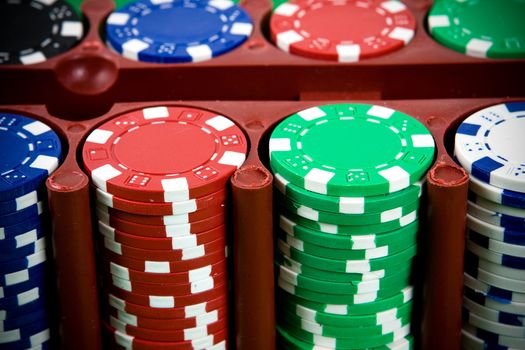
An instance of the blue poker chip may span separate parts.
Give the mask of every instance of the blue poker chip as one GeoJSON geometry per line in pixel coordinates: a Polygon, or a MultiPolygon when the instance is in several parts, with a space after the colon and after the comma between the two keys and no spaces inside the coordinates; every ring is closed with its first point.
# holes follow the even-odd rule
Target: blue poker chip
{"type": "Polygon", "coordinates": [[[41,225],[44,218],[42,216],[32,217],[28,218],[28,219],[10,226],[4,226],[0,225],[0,239],[8,239],[13,238],[19,235],[29,231],[41,225]]]}
{"type": "Polygon", "coordinates": [[[12,238],[0,239],[0,255],[5,254],[12,255],[16,251],[25,247],[33,244],[37,241],[45,236],[45,231],[41,228],[36,228],[29,231],[16,236],[12,238]]]}
{"type": "Polygon", "coordinates": [[[31,303],[43,297],[44,296],[45,288],[36,287],[34,288],[23,292],[17,295],[5,298],[0,298],[0,310],[14,311],[23,306],[31,303]]]}
{"type": "Polygon", "coordinates": [[[106,22],[107,45],[127,58],[137,61],[163,63],[194,62],[204,61],[233,50],[247,40],[253,29],[253,23],[249,15],[241,8],[229,0],[174,0],[156,1],[143,0],[133,2],[114,12],[109,16],[106,22]]]}
{"type": "Polygon", "coordinates": [[[525,315],[525,303],[512,302],[496,300],[492,298],[485,296],[483,292],[474,290],[466,285],[464,287],[464,292],[463,296],[467,299],[485,307],[501,312],[513,313],[514,314],[525,315]]]}
{"type": "Polygon", "coordinates": [[[35,190],[16,198],[5,201],[0,202],[0,215],[4,215],[14,213],[29,207],[36,204],[46,196],[42,194],[43,190],[35,190]]]}
{"type": "Polygon", "coordinates": [[[58,166],[61,155],[61,144],[58,135],[45,124],[39,121],[16,114],[0,113],[0,157],[1,161],[0,166],[0,202],[15,199],[37,189],[43,182],[58,166]]]}
{"type": "MultiPolygon", "coordinates": [[[[17,305],[5,305],[5,307],[0,307],[0,321],[6,321],[4,320],[14,319],[26,314],[33,313],[47,308],[47,301],[45,295],[39,295],[36,299],[17,305]]],[[[30,300],[31,295],[28,295],[28,300],[30,300]]]]}
{"type": "Polygon", "coordinates": [[[35,242],[30,244],[11,251],[12,252],[0,252],[0,264],[15,260],[19,260],[36,253],[47,248],[47,241],[46,237],[42,237],[35,242]]]}
{"type": "Polygon", "coordinates": [[[21,314],[17,315],[17,317],[13,318],[9,318],[4,320],[0,320],[0,332],[8,331],[17,329],[38,321],[44,321],[48,320],[48,316],[46,308],[41,308],[29,313],[21,314]]]}
{"type": "Polygon", "coordinates": [[[13,297],[20,294],[37,287],[42,289],[46,287],[46,280],[44,275],[33,278],[24,282],[18,283],[13,285],[0,287],[0,300],[3,299],[13,297]]]}
{"type": "Polygon", "coordinates": [[[0,274],[6,274],[33,267],[44,263],[47,259],[47,251],[44,249],[18,260],[0,262],[0,274]]]}
{"type": "Polygon", "coordinates": [[[39,202],[36,204],[31,206],[20,211],[4,215],[0,215],[0,226],[3,227],[7,226],[14,225],[30,218],[39,217],[42,213],[44,209],[43,202],[39,202]]]}
{"type": "Polygon", "coordinates": [[[50,326],[47,319],[42,319],[13,330],[2,332],[0,338],[1,346],[2,350],[14,350],[31,348],[44,343],[50,340],[50,326]]]}
{"type": "Polygon", "coordinates": [[[525,140],[523,136],[525,132],[525,101],[520,101],[495,105],[481,110],[466,118],[460,125],[455,136],[454,154],[459,163],[474,177],[493,186],[516,192],[525,193],[525,140]]]}
{"type": "Polygon", "coordinates": [[[37,278],[41,278],[46,275],[47,271],[47,264],[40,264],[30,268],[17,271],[7,274],[0,274],[0,287],[7,287],[12,286],[37,278]]]}

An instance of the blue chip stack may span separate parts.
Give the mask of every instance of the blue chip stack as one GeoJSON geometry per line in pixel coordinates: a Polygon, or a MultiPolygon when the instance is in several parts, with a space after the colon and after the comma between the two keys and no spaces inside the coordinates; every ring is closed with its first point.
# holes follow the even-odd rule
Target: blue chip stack
{"type": "Polygon", "coordinates": [[[48,264],[47,260],[48,254],[47,247],[45,180],[58,166],[61,155],[61,145],[59,137],[51,128],[42,122],[19,115],[7,113],[0,113],[0,348],[5,350],[32,348],[38,346],[48,348],[50,340],[50,325],[46,307],[46,280],[48,264]]]}
{"type": "Polygon", "coordinates": [[[481,349],[525,349],[525,134],[525,102],[516,101],[488,107],[473,114],[461,124],[456,135],[455,156],[470,175],[467,222],[467,234],[465,258],[462,343],[464,349],[476,350],[481,349]]]}

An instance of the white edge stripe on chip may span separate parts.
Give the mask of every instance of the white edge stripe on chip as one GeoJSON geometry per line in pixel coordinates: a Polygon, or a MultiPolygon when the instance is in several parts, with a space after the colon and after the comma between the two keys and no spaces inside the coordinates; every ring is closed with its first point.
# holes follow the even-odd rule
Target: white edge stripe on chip
{"type": "Polygon", "coordinates": [[[153,119],[162,118],[166,118],[170,116],[168,108],[164,106],[159,106],[155,107],[145,108],[142,110],[144,119],[148,120],[153,119]]]}
{"type": "Polygon", "coordinates": [[[277,45],[280,49],[286,52],[290,52],[290,45],[301,41],[305,38],[302,36],[294,30],[290,30],[277,34],[276,38],[277,44],[277,45]]]}
{"type": "Polygon", "coordinates": [[[103,190],[107,192],[107,181],[112,179],[122,174],[123,173],[109,164],[106,164],[102,166],[93,170],[91,175],[92,179],[96,186],[103,190]]]}
{"type": "Polygon", "coordinates": [[[219,160],[218,163],[220,164],[232,166],[239,168],[244,162],[246,158],[246,156],[244,153],[238,152],[229,151],[225,151],[222,156],[219,160]]]}

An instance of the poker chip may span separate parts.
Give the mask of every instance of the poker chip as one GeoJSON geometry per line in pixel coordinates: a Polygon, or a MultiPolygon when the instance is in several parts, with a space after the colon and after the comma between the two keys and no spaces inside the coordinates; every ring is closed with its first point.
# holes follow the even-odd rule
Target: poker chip
{"type": "Polygon", "coordinates": [[[478,269],[495,274],[500,276],[522,281],[525,280],[525,271],[521,269],[517,269],[511,268],[498,264],[496,264],[477,256],[477,255],[467,250],[465,253],[465,271],[474,277],[478,273],[478,269]]]}
{"type": "MultiPolygon", "coordinates": [[[[94,206],[96,221],[101,295],[103,295],[102,315],[112,348],[138,349],[161,348],[169,349],[204,348],[199,345],[222,347],[225,343],[213,341],[215,335],[227,333],[228,321],[228,305],[227,236],[228,179],[245,159],[248,142],[239,128],[226,117],[195,108],[157,106],[122,114],[101,125],[88,136],[83,148],[84,165],[91,178],[95,201],[94,206]]],[[[175,12],[185,8],[179,3],[167,3],[163,6],[153,5],[159,13],[174,7],[175,12]]],[[[144,14],[143,21],[157,17],[144,14]]],[[[128,8],[138,8],[143,5],[136,3],[128,8]]]]}
{"type": "MultiPolygon", "coordinates": [[[[20,115],[7,113],[0,113],[0,148],[2,163],[0,171],[0,202],[16,199],[38,188],[48,175],[52,173],[58,166],[61,155],[61,145],[57,134],[44,123],[20,115]]],[[[6,224],[0,219],[1,226],[10,226],[6,224]]]]}
{"type": "Polygon", "coordinates": [[[472,215],[481,220],[492,225],[506,229],[507,228],[517,230],[525,231],[525,218],[522,218],[510,215],[497,212],[490,209],[491,208],[484,207],[471,201],[468,201],[468,212],[472,215]]]}
{"type": "Polygon", "coordinates": [[[521,133],[525,128],[525,121],[522,117],[525,112],[525,102],[511,102],[488,107],[473,114],[464,120],[460,125],[456,133],[455,142],[455,155],[460,164],[474,177],[481,181],[500,188],[518,192],[525,192],[525,173],[524,166],[525,162],[524,153],[520,151],[525,147],[522,143],[521,133]]]}
{"type": "Polygon", "coordinates": [[[245,160],[247,143],[242,131],[230,120],[223,116],[199,109],[178,107],[157,106],[129,112],[112,119],[101,125],[88,136],[83,148],[83,158],[84,164],[95,186],[108,193],[123,198],[146,202],[168,202],[185,201],[223,189],[229,177],[245,160]]]}
{"type": "Polygon", "coordinates": [[[496,298],[492,296],[488,296],[483,292],[475,290],[465,285],[464,290],[464,297],[477,303],[477,304],[485,306],[497,311],[502,312],[525,314],[525,303],[510,301],[496,298]]]}
{"type": "Polygon", "coordinates": [[[306,190],[322,194],[338,196],[349,195],[367,196],[382,195],[402,190],[419,181],[434,159],[434,141],[430,133],[420,122],[401,112],[383,106],[360,104],[335,104],[309,108],[293,115],[280,122],[271,134],[269,147],[271,168],[292,183],[306,190]],[[344,152],[350,149],[359,149],[361,152],[344,152]]]}
{"type": "Polygon", "coordinates": [[[525,333],[525,327],[503,324],[502,323],[488,320],[476,314],[464,309],[463,316],[463,320],[467,322],[471,325],[480,329],[486,330],[501,335],[519,338],[520,337],[524,337],[525,333]]]}
{"type": "Polygon", "coordinates": [[[42,199],[42,195],[35,190],[23,195],[16,198],[5,201],[0,201],[0,215],[4,215],[9,214],[20,211],[37,204],[42,199]]]}
{"type": "Polygon", "coordinates": [[[469,189],[475,193],[479,196],[484,198],[490,201],[512,207],[519,208],[525,208],[525,193],[507,190],[502,188],[496,187],[484,182],[477,179],[471,176],[470,178],[469,189]]]}
{"type": "Polygon", "coordinates": [[[512,313],[502,312],[484,306],[464,296],[463,301],[464,305],[462,306],[470,312],[483,317],[484,319],[504,324],[515,326],[525,326],[524,316],[522,315],[512,313]]]}
{"type": "Polygon", "coordinates": [[[26,65],[40,63],[52,57],[65,52],[74,46],[82,39],[84,32],[82,21],[71,6],[65,1],[59,0],[51,2],[41,1],[31,2],[33,1],[1,1],[0,6],[0,31],[5,34],[0,38],[0,64],[22,64],[26,65]]]}
{"type": "Polygon", "coordinates": [[[119,210],[127,213],[145,215],[160,215],[158,216],[173,215],[188,214],[206,208],[220,205],[224,203],[226,198],[226,191],[222,190],[212,194],[198,198],[185,201],[162,203],[148,203],[129,200],[117,197],[96,188],[96,197],[98,202],[105,206],[119,210]]]}
{"type": "Polygon", "coordinates": [[[401,48],[409,43],[415,34],[416,22],[412,14],[402,2],[396,1],[383,1],[375,0],[364,2],[353,0],[336,1],[332,0],[309,1],[292,1],[284,2],[275,8],[270,19],[270,29],[271,37],[277,47],[286,52],[304,57],[342,62],[354,62],[367,58],[381,56],[401,48]]]}
{"type": "Polygon", "coordinates": [[[208,336],[190,341],[164,342],[150,341],[128,335],[117,330],[106,323],[103,323],[103,331],[112,344],[120,347],[113,347],[117,349],[148,350],[160,349],[171,350],[183,350],[204,349],[217,350],[226,349],[227,330],[222,330],[208,336]]]}
{"type": "Polygon", "coordinates": [[[233,2],[228,0],[199,1],[195,0],[158,2],[146,0],[134,1],[110,14],[105,25],[108,46],[127,58],[136,61],[163,63],[196,62],[204,61],[228,52],[232,51],[246,41],[253,31],[253,23],[247,12],[233,2]]]}
{"type": "MultiPolygon", "coordinates": [[[[274,233],[276,240],[275,264],[277,292],[277,306],[276,311],[278,342],[285,349],[349,349],[366,348],[383,349],[412,347],[410,329],[412,298],[412,265],[417,249],[419,223],[417,215],[423,184],[421,180],[433,160],[434,142],[428,130],[421,124],[407,115],[386,107],[356,104],[339,104],[315,107],[301,111],[283,120],[274,130],[270,137],[270,166],[274,172],[276,192],[274,196],[278,226],[274,233]]],[[[317,6],[322,10],[329,2],[293,2],[294,6],[317,6]]],[[[329,3],[333,8],[340,7],[342,12],[357,2],[329,3]]],[[[388,2],[381,4],[392,9],[403,4],[388,2]]],[[[374,5],[374,1],[361,4],[364,12],[374,5]]],[[[286,3],[280,6],[284,8],[292,3],[286,3]]],[[[310,14],[304,11],[306,20],[310,14]]]]}
{"type": "Polygon", "coordinates": [[[525,12],[525,4],[520,0],[486,1],[465,0],[465,1],[435,1],[428,15],[428,26],[430,33],[435,40],[446,47],[473,57],[508,58],[525,58],[525,48],[522,44],[525,40],[525,30],[523,26],[521,14],[525,12]],[[498,13],[497,19],[493,14],[498,13]]]}
{"type": "Polygon", "coordinates": [[[133,314],[139,317],[144,317],[153,318],[161,320],[168,319],[185,319],[194,318],[205,314],[211,312],[217,308],[227,306],[227,296],[223,295],[217,298],[204,302],[182,307],[164,308],[152,308],[132,303],[109,293],[107,296],[108,305],[118,310],[133,314]]]}
{"type": "Polygon", "coordinates": [[[493,345],[502,346],[508,348],[523,349],[525,346],[525,339],[522,337],[511,337],[502,335],[473,326],[469,324],[463,324],[463,332],[471,334],[478,338],[483,340],[488,343],[493,345]]]}
{"type": "Polygon", "coordinates": [[[126,325],[143,328],[157,330],[186,329],[193,329],[214,323],[227,316],[227,308],[223,306],[205,313],[198,315],[194,317],[165,319],[144,317],[135,315],[110,307],[109,315],[122,325],[126,325]]]}

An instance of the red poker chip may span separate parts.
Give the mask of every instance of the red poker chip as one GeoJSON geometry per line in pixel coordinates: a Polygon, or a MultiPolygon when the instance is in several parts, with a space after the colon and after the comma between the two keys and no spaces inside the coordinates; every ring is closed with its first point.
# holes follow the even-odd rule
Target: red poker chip
{"type": "Polygon", "coordinates": [[[171,237],[207,231],[225,223],[226,221],[226,211],[224,211],[219,214],[202,220],[184,224],[174,225],[148,225],[131,222],[112,216],[104,214],[101,212],[97,211],[97,216],[100,221],[120,231],[133,234],[150,237],[171,237]]]}
{"type": "Polygon", "coordinates": [[[95,192],[97,201],[106,206],[129,213],[143,215],[177,215],[191,213],[210,207],[217,206],[227,201],[227,190],[221,190],[205,196],[184,201],[155,203],[156,202],[144,202],[134,201],[117,197],[105,192],[98,188],[95,188],[95,192]]]}
{"type": "Polygon", "coordinates": [[[137,327],[127,325],[115,318],[111,317],[110,318],[109,324],[115,329],[124,334],[142,339],[143,340],[169,342],[177,342],[201,339],[226,329],[228,325],[226,318],[223,318],[211,324],[187,329],[159,330],[137,327]]]}
{"type": "Polygon", "coordinates": [[[354,62],[366,58],[380,56],[405,46],[414,36],[416,25],[415,18],[402,2],[391,0],[301,0],[284,2],[274,10],[270,20],[271,37],[278,47],[284,51],[305,57],[342,62],[354,62]]]}
{"type": "Polygon", "coordinates": [[[146,202],[169,202],[182,201],[207,195],[225,188],[226,183],[235,170],[244,162],[247,150],[247,141],[241,129],[233,122],[227,118],[208,111],[187,107],[157,106],[125,113],[106,122],[89,134],[83,148],[83,162],[95,186],[110,194],[130,200],[146,202]]]}
{"type": "Polygon", "coordinates": [[[133,303],[118,297],[110,293],[105,293],[105,300],[109,306],[118,310],[141,317],[151,318],[163,320],[182,319],[191,319],[212,312],[212,311],[222,307],[227,307],[228,299],[226,294],[204,302],[198,303],[183,307],[163,308],[154,308],[133,303]]]}
{"type": "Polygon", "coordinates": [[[149,250],[174,250],[198,246],[215,240],[226,235],[226,229],[224,225],[219,226],[207,231],[199,233],[166,238],[157,238],[138,236],[140,235],[129,234],[115,229],[99,221],[98,224],[98,231],[102,237],[106,237],[122,244],[132,247],[141,248],[149,250]]]}
{"type": "Polygon", "coordinates": [[[216,333],[197,340],[180,342],[165,342],[144,340],[142,339],[129,336],[117,330],[109,325],[105,322],[103,322],[103,333],[111,349],[140,350],[192,350],[196,349],[219,350],[223,350],[227,349],[227,342],[228,330],[224,329],[216,333]]]}
{"type": "Polygon", "coordinates": [[[131,247],[114,241],[106,237],[103,238],[103,245],[106,249],[111,251],[116,254],[136,259],[140,259],[150,261],[186,261],[202,257],[217,251],[223,250],[225,249],[226,241],[224,235],[222,237],[213,241],[198,246],[181,249],[171,250],[150,250],[131,247]]]}
{"type": "Polygon", "coordinates": [[[221,249],[214,252],[209,253],[204,256],[189,260],[167,261],[157,261],[142,259],[137,259],[119,255],[101,246],[100,251],[101,255],[109,261],[114,262],[123,267],[142,272],[158,274],[177,273],[185,272],[213,264],[226,259],[226,248],[221,249]]]}
{"type": "Polygon", "coordinates": [[[158,283],[190,283],[208,277],[215,277],[227,271],[227,262],[225,258],[216,263],[187,271],[178,273],[148,273],[135,270],[124,267],[114,262],[111,262],[105,258],[102,261],[103,271],[107,271],[111,274],[123,279],[133,282],[158,283]]]}
{"type": "Polygon", "coordinates": [[[197,294],[205,291],[212,290],[216,286],[227,282],[227,275],[226,272],[215,277],[209,277],[189,283],[174,284],[170,283],[156,283],[134,282],[122,279],[113,275],[108,276],[107,272],[104,276],[104,283],[128,292],[145,295],[170,296],[183,296],[193,294],[197,294]]]}
{"type": "Polygon", "coordinates": [[[174,296],[167,296],[145,295],[126,291],[108,284],[104,286],[106,291],[122,299],[132,303],[155,308],[169,308],[185,306],[197,304],[223,296],[227,295],[227,283],[223,283],[217,285],[212,289],[200,293],[174,296]]]}
{"type": "Polygon", "coordinates": [[[97,205],[97,213],[101,211],[107,215],[131,222],[147,225],[157,225],[161,226],[186,224],[191,222],[203,220],[226,211],[226,207],[223,203],[217,206],[208,207],[192,213],[176,215],[164,216],[141,215],[128,213],[111,208],[99,203],[97,205]]]}
{"type": "Polygon", "coordinates": [[[126,325],[148,329],[161,330],[172,330],[192,328],[199,327],[213,323],[228,316],[228,308],[224,306],[206,313],[190,318],[176,318],[170,319],[150,318],[131,314],[117,309],[113,307],[109,306],[107,312],[108,316],[111,316],[126,325]]]}

